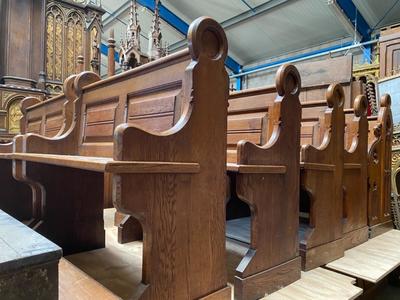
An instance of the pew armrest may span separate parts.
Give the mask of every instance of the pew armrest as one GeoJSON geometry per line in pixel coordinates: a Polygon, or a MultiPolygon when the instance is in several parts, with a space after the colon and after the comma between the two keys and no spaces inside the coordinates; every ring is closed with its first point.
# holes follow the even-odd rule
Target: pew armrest
{"type": "Polygon", "coordinates": [[[177,160],[189,160],[190,154],[191,151],[187,151],[189,147],[184,147],[184,140],[188,141],[188,132],[185,127],[185,123],[189,120],[182,120],[185,122],[178,122],[174,127],[167,131],[161,132],[152,132],[146,131],[132,124],[125,123],[116,127],[114,134],[114,160],[119,161],[156,161],[173,162],[177,160]]]}
{"type": "Polygon", "coordinates": [[[227,163],[227,171],[240,173],[245,174],[245,173],[250,174],[285,174],[287,171],[287,167],[283,165],[249,165],[239,164],[227,163]]]}

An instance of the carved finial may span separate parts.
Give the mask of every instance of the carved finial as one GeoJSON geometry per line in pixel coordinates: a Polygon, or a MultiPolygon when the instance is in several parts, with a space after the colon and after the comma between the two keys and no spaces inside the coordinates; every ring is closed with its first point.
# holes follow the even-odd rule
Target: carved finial
{"type": "Polygon", "coordinates": [[[383,107],[390,107],[391,105],[391,98],[389,94],[385,94],[381,97],[381,101],[380,105],[383,107]]]}
{"type": "Polygon", "coordinates": [[[127,28],[125,40],[122,37],[121,40],[120,63],[124,71],[135,67],[141,63],[140,58],[138,62],[137,57],[141,58],[141,53],[140,38],[141,28],[138,21],[137,4],[136,0],[131,0],[130,9],[130,16],[127,28]]]}
{"type": "Polygon", "coordinates": [[[188,32],[188,44],[191,56],[193,60],[197,60],[201,56],[206,56],[210,59],[218,61],[224,61],[227,55],[228,47],[226,35],[220,24],[214,20],[208,17],[200,17],[191,23],[188,32]],[[205,43],[202,41],[208,41],[205,43]]]}
{"type": "Polygon", "coordinates": [[[345,98],[343,88],[340,84],[336,83],[332,83],[328,88],[327,93],[326,91],[326,96],[328,107],[333,108],[336,104],[339,108],[340,107],[343,105],[345,98]]]}
{"type": "Polygon", "coordinates": [[[152,22],[152,26],[151,30],[149,34],[149,40],[148,55],[150,60],[154,60],[164,56],[166,55],[166,48],[162,48],[162,35],[160,25],[161,23],[159,13],[159,0],[155,0],[154,16],[152,22]]]}
{"type": "Polygon", "coordinates": [[[365,95],[358,95],[355,100],[353,105],[355,114],[358,117],[365,116],[367,115],[368,103],[367,99],[365,95]]]}
{"type": "Polygon", "coordinates": [[[140,36],[141,28],[139,24],[137,10],[137,5],[136,0],[131,0],[130,15],[130,20],[127,28],[126,41],[126,49],[130,48],[134,48],[139,51],[140,51],[140,36]]]}
{"type": "Polygon", "coordinates": [[[276,74],[276,85],[277,91],[280,96],[284,96],[286,94],[290,94],[297,95],[300,93],[301,85],[301,78],[299,73],[297,69],[294,65],[288,64],[283,64],[278,70],[276,74]]]}
{"type": "Polygon", "coordinates": [[[109,77],[115,75],[115,60],[114,62],[115,56],[115,46],[114,33],[114,29],[111,29],[110,34],[110,36],[108,40],[108,71],[107,73],[109,77]]]}

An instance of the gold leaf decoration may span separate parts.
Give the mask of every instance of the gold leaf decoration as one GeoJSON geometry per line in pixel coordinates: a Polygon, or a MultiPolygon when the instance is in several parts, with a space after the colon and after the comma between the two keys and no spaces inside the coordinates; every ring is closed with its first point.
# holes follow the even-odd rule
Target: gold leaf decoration
{"type": "Polygon", "coordinates": [[[19,106],[20,101],[15,99],[9,107],[8,114],[8,123],[9,133],[19,133],[20,131],[20,120],[22,116],[22,113],[19,106]]]}
{"type": "Polygon", "coordinates": [[[46,54],[47,52],[46,59],[46,72],[49,80],[50,79],[54,79],[54,70],[53,72],[54,61],[54,16],[52,12],[50,12],[47,17],[47,45],[46,54]]]}

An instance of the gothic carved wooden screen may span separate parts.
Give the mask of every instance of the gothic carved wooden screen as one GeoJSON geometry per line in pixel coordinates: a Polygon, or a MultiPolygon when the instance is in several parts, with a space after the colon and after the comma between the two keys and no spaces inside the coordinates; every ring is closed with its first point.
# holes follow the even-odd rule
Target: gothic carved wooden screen
{"type": "Polygon", "coordinates": [[[63,68],[62,64],[63,60],[63,44],[64,22],[64,16],[61,10],[58,6],[53,6],[48,9],[46,20],[47,32],[46,31],[47,40],[47,44],[46,67],[47,79],[51,81],[63,81],[63,68]]]}
{"type": "Polygon", "coordinates": [[[71,1],[49,0],[46,11],[46,72],[47,76],[46,85],[46,89],[51,93],[60,93],[62,90],[62,82],[69,76],[79,71],[78,64],[78,56],[84,56],[84,69],[89,71],[92,66],[92,70],[99,73],[100,59],[99,47],[101,42],[101,32],[102,28],[101,21],[101,17],[104,12],[100,7],[96,8],[96,2],[80,1],[71,1]]]}

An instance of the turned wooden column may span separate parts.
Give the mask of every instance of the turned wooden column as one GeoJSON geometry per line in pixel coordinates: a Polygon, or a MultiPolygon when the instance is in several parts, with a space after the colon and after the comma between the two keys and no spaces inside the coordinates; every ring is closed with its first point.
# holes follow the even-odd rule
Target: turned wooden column
{"type": "Polygon", "coordinates": [[[110,36],[108,40],[108,77],[115,75],[115,47],[114,30],[112,29],[110,33],[110,36]]]}

